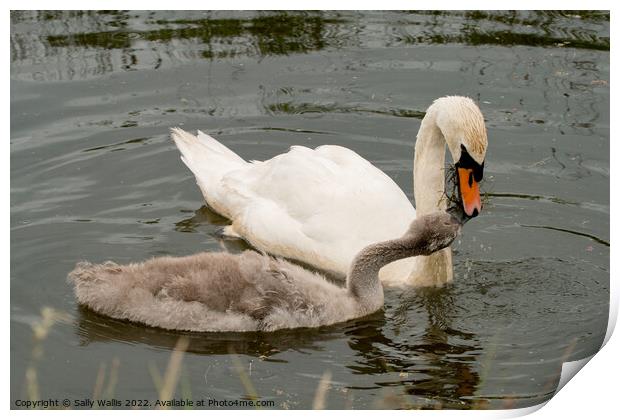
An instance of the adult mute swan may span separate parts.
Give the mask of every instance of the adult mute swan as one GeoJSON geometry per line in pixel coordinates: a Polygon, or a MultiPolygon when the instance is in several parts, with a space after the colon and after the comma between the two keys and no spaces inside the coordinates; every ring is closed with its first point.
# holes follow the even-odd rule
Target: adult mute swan
{"type": "Polygon", "coordinates": [[[142,263],[121,266],[112,262],[96,265],[86,262],[78,263],[68,277],[73,284],[78,302],[103,315],[173,330],[208,331],[272,331],[280,329],[329,325],[373,313],[383,307],[384,295],[378,274],[381,267],[390,262],[415,255],[428,255],[449,245],[461,231],[461,221],[446,212],[435,212],[415,219],[401,238],[370,245],[361,250],[354,259],[348,272],[346,288],[338,287],[321,276],[286,261],[248,250],[241,254],[211,253],[206,252],[186,257],[158,257],[142,263]]]}
{"type": "MultiPolygon", "coordinates": [[[[194,136],[178,128],[172,128],[171,133],[183,161],[193,173],[208,205],[233,222],[224,229],[226,234],[243,238],[260,251],[301,261],[341,277],[345,276],[355,255],[367,245],[397,237],[407,230],[408,224],[416,215],[416,210],[396,183],[380,170],[351,150],[335,145],[320,146],[313,150],[302,146],[292,146],[290,151],[266,161],[247,162],[218,141],[200,131],[194,136]]],[[[446,144],[457,170],[459,192],[464,213],[470,218],[482,211],[478,183],[482,180],[487,138],[483,116],[475,103],[467,97],[449,96],[435,100],[428,109],[421,123],[415,146],[414,167],[414,194],[418,216],[445,209],[445,150],[446,144]]],[[[430,256],[423,256],[397,261],[383,268],[379,274],[383,284],[396,285],[440,286],[452,280],[452,254],[449,248],[430,256]]]]}

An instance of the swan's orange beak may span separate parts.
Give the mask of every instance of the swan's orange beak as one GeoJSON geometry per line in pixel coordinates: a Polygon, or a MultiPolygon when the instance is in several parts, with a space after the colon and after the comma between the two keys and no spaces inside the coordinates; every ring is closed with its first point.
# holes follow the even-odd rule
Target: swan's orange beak
{"type": "Polygon", "coordinates": [[[473,171],[472,169],[462,168],[458,168],[459,187],[462,200],[463,208],[467,216],[474,217],[480,213],[481,209],[481,201],[478,183],[475,181],[473,171]]]}

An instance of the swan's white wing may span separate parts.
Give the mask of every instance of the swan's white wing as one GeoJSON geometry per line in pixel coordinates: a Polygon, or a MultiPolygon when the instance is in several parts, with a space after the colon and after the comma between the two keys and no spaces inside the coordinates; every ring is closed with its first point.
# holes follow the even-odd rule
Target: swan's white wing
{"type": "Polygon", "coordinates": [[[225,191],[224,197],[225,205],[231,213],[234,230],[262,250],[303,261],[323,269],[345,274],[355,254],[368,244],[398,237],[403,234],[415,216],[415,210],[403,192],[388,176],[351,150],[337,146],[322,146],[314,150],[305,147],[295,146],[288,152],[264,162],[255,162],[226,174],[222,179],[221,185],[225,191]]]}

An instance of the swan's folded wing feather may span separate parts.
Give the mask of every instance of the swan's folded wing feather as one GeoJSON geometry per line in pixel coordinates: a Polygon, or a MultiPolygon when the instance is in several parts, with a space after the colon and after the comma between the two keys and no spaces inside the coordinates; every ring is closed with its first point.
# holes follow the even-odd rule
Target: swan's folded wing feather
{"type": "Polygon", "coordinates": [[[218,141],[212,137],[206,134],[199,130],[197,130],[197,135],[196,137],[200,144],[210,151],[218,153],[232,161],[241,164],[246,163],[241,157],[218,141]]]}
{"type": "Polygon", "coordinates": [[[194,175],[197,183],[207,203],[218,212],[230,218],[229,208],[220,201],[223,193],[221,187],[221,181],[226,174],[249,165],[241,157],[213,138],[201,132],[195,136],[179,128],[171,128],[171,136],[181,154],[181,159],[194,175]]]}
{"type": "Polygon", "coordinates": [[[273,253],[312,262],[315,266],[344,273],[356,252],[370,243],[393,238],[404,233],[415,214],[415,210],[401,189],[383,172],[351,150],[338,146],[322,146],[314,150],[296,145],[289,152],[263,162],[254,162],[228,174],[222,179],[220,199],[230,209],[235,229],[255,246],[273,253]]]}

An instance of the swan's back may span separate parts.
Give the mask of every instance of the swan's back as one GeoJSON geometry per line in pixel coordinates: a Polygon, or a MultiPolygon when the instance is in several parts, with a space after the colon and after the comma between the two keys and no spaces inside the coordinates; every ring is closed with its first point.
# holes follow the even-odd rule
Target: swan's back
{"type": "Polygon", "coordinates": [[[232,220],[232,225],[225,232],[245,238],[256,248],[271,254],[306,262],[315,267],[344,277],[356,253],[368,245],[400,236],[406,231],[409,223],[415,216],[415,210],[405,194],[391,178],[356,153],[344,147],[328,145],[312,149],[301,146],[293,146],[290,151],[263,162],[258,161],[246,162],[216,140],[201,133],[196,137],[180,129],[173,129],[172,137],[182,153],[183,160],[194,174],[208,204],[217,211],[232,220]]]}
{"type": "Polygon", "coordinates": [[[101,314],[167,329],[201,331],[249,331],[318,326],[346,320],[355,316],[356,306],[345,290],[331,284],[321,276],[290,263],[251,251],[238,255],[223,253],[202,253],[185,257],[158,257],[142,263],[121,266],[112,262],[97,265],[85,262],[79,263],[69,275],[69,280],[73,283],[78,302],[101,314]]]}

